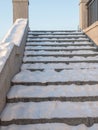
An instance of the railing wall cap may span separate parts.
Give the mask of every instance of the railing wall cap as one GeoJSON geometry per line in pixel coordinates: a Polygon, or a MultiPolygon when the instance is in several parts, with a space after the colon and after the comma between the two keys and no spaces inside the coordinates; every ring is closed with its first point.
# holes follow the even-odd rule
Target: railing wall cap
{"type": "Polygon", "coordinates": [[[16,21],[10,29],[2,41],[1,40],[0,47],[0,72],[1,72],[4,66],[4,65],[6,62],[14,46],[15,46],[19,47],[21,43],[23,36],[25,32],[24,33],[26,26],[27,28],[28,20],[26,19],[17,19],[16,21]]]}
{"type": "Polygon", "coordinates": [[[17,19],[8,32],[1,42],[5,43],[3,42],[9,42],[13,43],[17,46],[19,46],[21,42],[25,29],[28,23],[28,20],[26,19],[17,19]]]}

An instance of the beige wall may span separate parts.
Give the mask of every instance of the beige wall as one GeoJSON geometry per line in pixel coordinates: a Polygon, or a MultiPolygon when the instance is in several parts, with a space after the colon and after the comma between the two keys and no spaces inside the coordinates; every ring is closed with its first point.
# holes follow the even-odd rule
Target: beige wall
{"type": "Polygon", "coordinates": [[[79,25],[80,29],[83,29],[87,27],[88,23],[88,14],[86,5],[88,1],[89,0],[80,0],[79,7],[79,25]]]}
{"type": "Polygon", "coordinates": [[[98,44],[98,21],[96,21],[96,22],[87,28],[82,31],[89,36],[95,43],[97,46],[98,44]]]}
{"type": "Polygon", "coordinates": [[[98,21],[94,23],[90,26],[88,28],[88,15],[87,6],[86,5],[89,0],[80,0],[79,6],[80,10],[80,18],[79,22],[80,20],[79,26],[82,31],[83,29],[83,31],[87,36],[88,34],[88,38],[89,36],[92,40],[92,42],[93,40],[95,44],[98,45],[98,21]]]}
{"type": "Polygon", "coordinates": [[[13,21],[14,23],[16,19],[23,18],[27,18],[28,20],[29,16],[29,6],[28,8],[29,4],[29,0],[13,0],[13,21]]]}
{"type": "Polygon", "coordinates": [[[88,34],[88,38],[89,36],[92,40],[92,42],[93,40],[95,44],[98,45],[98,21],[97,21],[88,27],[88,15],[87,6],[86,5],[89,0],[80,0],[79,6],[80,10],[80,18],[79,22],[80,20],[79,26],[82,31],[83,29],[83,31],[87,36],[88,34]]]}

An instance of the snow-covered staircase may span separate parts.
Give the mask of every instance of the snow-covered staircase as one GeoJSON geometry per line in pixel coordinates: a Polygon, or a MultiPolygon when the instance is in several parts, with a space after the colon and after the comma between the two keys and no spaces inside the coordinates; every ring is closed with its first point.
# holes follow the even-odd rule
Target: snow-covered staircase
{"type": "Polygon", "coordinates": [[[1,130],[61,130],[98,130],[98,50],[94,45],[82,32],[78,31],[29,31],[26,45],[24,54],[23,63],[21,68],[21,72],[14,77],[12,81],[12,86],[7,96],[7,104],[4,110],[1,115],[1,130]]]}

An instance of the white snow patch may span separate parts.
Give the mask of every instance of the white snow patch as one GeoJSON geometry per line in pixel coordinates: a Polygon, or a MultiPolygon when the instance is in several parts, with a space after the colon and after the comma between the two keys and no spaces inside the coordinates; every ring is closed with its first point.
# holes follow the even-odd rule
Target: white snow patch
{"type": "Polygon", "coordinates": [[[27,25],[27,19],[17,19],[16,21],[10,29],[2,41],[3,42],[13,42],[15,45],[20,46],[21,41],[26,27],[27,25]]]}
{"type": "Polygon", "coordinates": [[[10,54],[14,46],[14,43],[9,42],[5,43],[1,42],[3,43],[0,43],[0,72],[1,72],[10,54]]]}
{"type": "Polygon", "coordinates": [[[21,41],[26,27],[27,25],[27,20],[25,19],[20,19],[16,20],[16,21],[6,35],[2,41],[1,40],[0,47],[0,73],[5,64],[8,58],[11,53],[12,50],[15,45],[20,46],[21,41]]]}
{"type": "Polygon", "coordinates": [[[52,124],[46,123],[48,124],[40,124],[26,125],[12,125],[4,127],[1,127],[1,130],[98,130],[98,125],[96,124],[91,127],[86,127],[85,125],[71,126],[61,123],[50,123],[52,124]]]}
{"type": "Polygon", "coordinates": [[[75,41],[82,40],[80,41],[84,40],[82,41],[86,40],[84,41],[90,41],[86,38],[77,38],[79,39],[72,38],[68,39],[70,38],[61,39],[53,38],[52,39],[46,38],[41,39],[43,38],[34,38],[36,39],[32,38],[34,39],[30,38],[27,38],[28,43],[30,41],[46,41],[47,40],[52,41],[56,40],[57,41],[75,41]]]}
{"type": "Polygon", "coordinates": [[[7,104],[7,105],[2,114],[1,115],[1,121],[9,121],[15,119],[36,119],[45,118],[49,119],[54,118],[79,118],[94,117],[98,117],[98,104],[97,100],[96,102],[68,102],[52,101],[48,101],[46,102],[37,102],[39,103],[31,102],[23,103],[23,102],[7,104]]]}

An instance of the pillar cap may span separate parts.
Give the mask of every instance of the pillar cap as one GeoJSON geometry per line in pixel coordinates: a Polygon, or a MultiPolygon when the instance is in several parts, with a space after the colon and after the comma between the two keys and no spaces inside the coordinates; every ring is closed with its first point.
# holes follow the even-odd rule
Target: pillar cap
{"type": "Polygon", "coordinates": [[[80,0],[80,3],[86,3],[90,0],[80,0]]]}
{"type": "Polygon", "coordinates": [[[29,0],[13,0],[13,2],[29,2],[29,0]]]}

